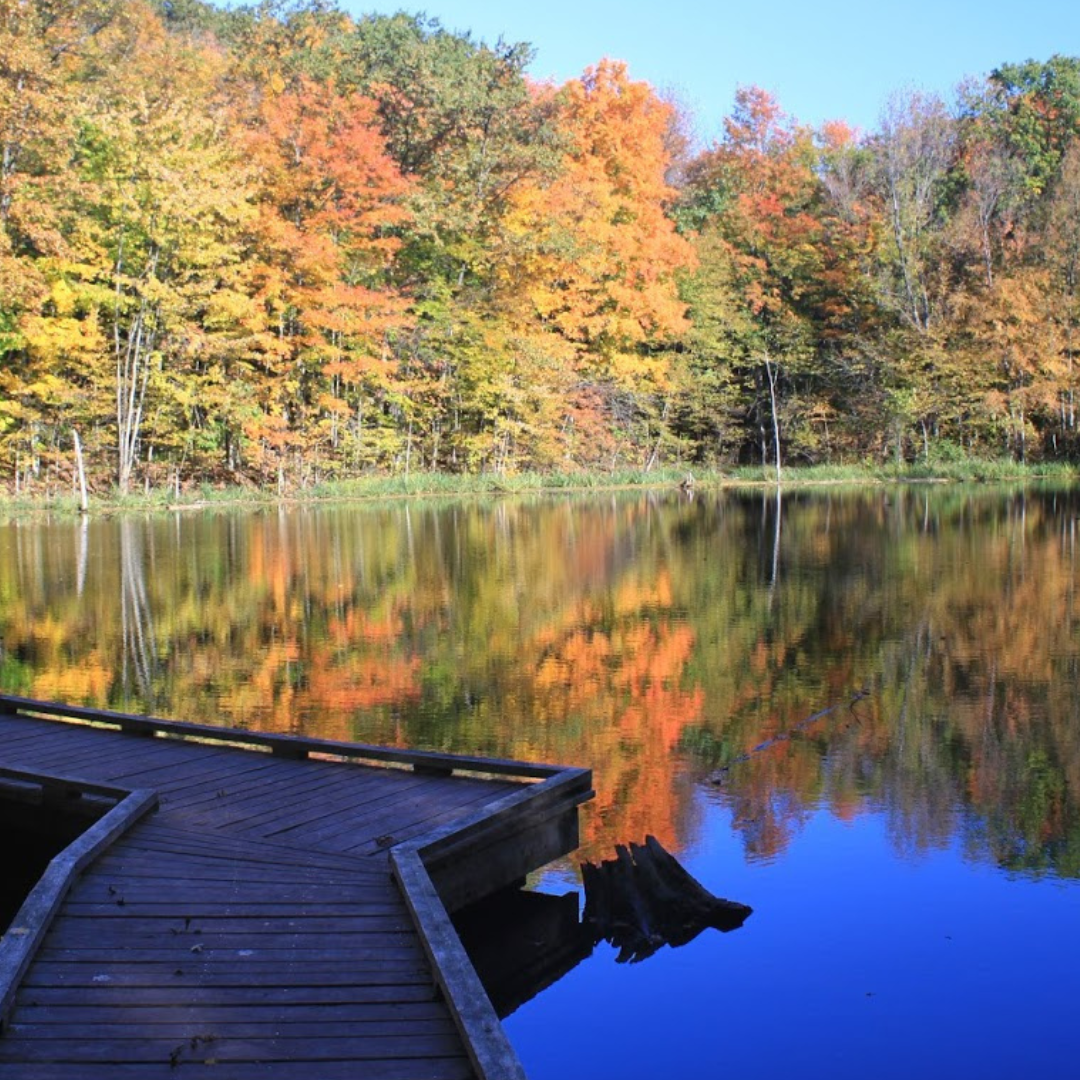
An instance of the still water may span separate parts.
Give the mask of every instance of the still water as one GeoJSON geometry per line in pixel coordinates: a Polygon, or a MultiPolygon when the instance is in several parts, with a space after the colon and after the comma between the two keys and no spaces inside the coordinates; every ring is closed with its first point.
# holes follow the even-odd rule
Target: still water
{"type": "MultiPolygon", "coordinates": [[[[591,766],[598,797],[584,814],[581,859],[610,858],[615,845],[655,835],[712,891],[755,908],[745,926],[623,965],[606,943],[505,1021],[530,1077],[783,1076],[1076,1076],[1075,1019],[1080,1005],[1080,599],[1077,594],[1079,494],[1072,491],[923,487],[864,491],[627,494],[487,503],[389,504],[0,524],[0,686],[5,692],[226,725],[591,766]]],[[[553,894],[577,889],[576,862],[566,862],[532,884],[553,894]]]]}

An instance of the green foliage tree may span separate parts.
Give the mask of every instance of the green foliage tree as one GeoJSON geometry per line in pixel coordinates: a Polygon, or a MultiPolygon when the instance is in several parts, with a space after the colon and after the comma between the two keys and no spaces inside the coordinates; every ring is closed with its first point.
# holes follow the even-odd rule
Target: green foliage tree
{"type": "Polygon", "coordinates": [[[999,105],[1008,114],[1003,125],[1010,146],[1024,163],[1028,189],[1035,195],[1041,195],[1053,181],[1065,153],[1080,128],[1080,58],[1058,54],[1043,62],[1029,60],[1023,63],[1002,65],[990,74],[989,83],[999,105]]]}

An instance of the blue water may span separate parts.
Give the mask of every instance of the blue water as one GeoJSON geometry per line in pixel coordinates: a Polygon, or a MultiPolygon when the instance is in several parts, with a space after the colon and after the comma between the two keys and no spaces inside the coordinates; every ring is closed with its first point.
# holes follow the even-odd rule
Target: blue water
{"type": "MultiPolygon", "coordinates": [[[[704,793],[704,835],[682,852],[682,863],[710,890],[756,909],[743,928],[724,935],[710,929],[682,949],[665,948],[639,965],[616,964],[614,950],[602,942],[591,958],[507,1019],[507,1030],[532,1080],[577,1077],[647,1078],[696,1076],[878,1078],[1080,1076],[1076,1022],[1080,1005],[1080,882],[1026,878],[967,860],[955,843],[913,857],[896,852],[884,814],[866,809],[848,823],[821,809],[809,818],[780,858],[748,861],[727,812],[704,793]]],[[[563,878],[553,873],[539,887],[560,892],[563,878]]]]}

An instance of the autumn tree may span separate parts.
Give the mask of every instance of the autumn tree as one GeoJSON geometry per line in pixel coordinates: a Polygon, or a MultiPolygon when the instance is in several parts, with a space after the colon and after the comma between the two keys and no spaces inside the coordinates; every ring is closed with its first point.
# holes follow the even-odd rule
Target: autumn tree
{"type": "MultiPolygon", "coordinates": [[[[557,178],[520,187],[500,269],[507,296],[518,298],[513,315],[522,325],[549,332],[573,352],[583,394],[601,393],[609,412],[623,393],[629,396],[623,422],[630,426],[649,416],[648,398],[663,400],[668,391],[668,360],[662,346],[687,330],[685,307],[678,295],[675,275],[693,264],[693,252],[666,212],[676,193],[665,181],[670,159],[667,137],[674,113],[645,83],[632,81],[622,63],[605,61],[561,89],[555,102],[567,145],[557,178]]],[[[646,437],[646,465],[653,458],[652,441],[646,437]]]]}
{"type": "Polygon", "coordinates": [[[854,135],[838,124],[826,129],[819,147],[810,131],[785,116],[771,96],[758,88],[741,88],[722,140],[693,163],[680,214],[686,227],[695,230],[703,270],[726,283],[724,307],[709,317],[706,297],[689,285],[698,298],[692,313],[714,320],[714,344],[698,361],[732,371],[742,386],[743,438],[757,444],[760,461],[771,459],[779,479],[785,443],[802,455],[815,456],[827,432],[851,342],[868,301],[859,279],[872,241],[867,212],[853,179],[854,135]]]}
{"type": "Polygon", "coordinates": [[[43,446],[55,443],[60,434],[48,417],[48,398],[62,388],[62,381],[43,382],[28,361],[22,319],[38,316],[49,303],[50,287],[42,268],[46,260],[62,257],[69,250],[59,214],[60,192],[71,184],[70,165],[78,111],[76,79],[94,78],[86,63],[101,32],[115,19],[118,5],[110,0],[3,0],[0,4],[0,404],[0,436],[13,447],[16,487],[22,476],[40,472],[43,446]]]}
{"type": "Polygon", "coordinates": [[[921,429],[924,453],[928,453],[932,435],[964,414],[965,405],[957,398],[966,375],[955,367],[946,346],[951,263],[946,246],[951,174],[957,159],[957,128],[941,99],[914,90],[892,95],[883,112],[880,129],[872,140],[875,163],[875,187],[886,240],[881,246],[875,275],[881,303],[897,322],[887,344],[886,411],[893,432],[897,460],[903,459],[905,433],[911,426],[921,429]]]}
{"type": "Polygon", "coordinates": [[[155,442],[181,455],[184,434],[198,420],[192,404],[199,392],[190,383],[200,375],[198,356],[208,343],[202,317],[220,285],[240,259],[239,229],[249,211],[237,151],[225,138],[223,104],[215,98],[217,59],[211,51],[188,46],[168,35],[146,9],[131,8],[130,17],[105,44],[101,63],[108,73],[86,101],[80,123],[77,157],[82,183],[70,202],[75,257],[56,266],[54,271],[77,290],[86,319],[100,325],[110,345],[91,377],[97,391],[111,385],[118,486],[122,492],[130,488],[140,456],[149,459],[155,442]]]}
{"type": "Polygon", "coordinates": [[[1077,425],[1076,386],[1076,357],[1080,334],[1080,140],[1074,139],[1065,154],[1050,197],[1045,250],[1051,280],[1053,316],[1059,329],[1064,370],[1059,396],[1060,429],[1062,436],[1074,442],[1077,425]]]}
{"type": "MultiPolygon", "coordinates": [[[[976,410],[1007,432],[1006,445],[1021,459],[1040,447],[1043,433],[1052,451],[1071,429],[1072,395],[1070,307],[1071,222],[1069,157],[1079,112],[1073,66],[1056,57],[1044,65],[1031,63],[999,69],[984,83],[969,84],[963,90],[959,129],[959,156],[952,182],[958,193],[948,226],[955,259],[950,287],[953,330],[947,344],[949,351],[966,357],[967,383],[984,391],[985,399],[976,410]]],[[[997,438],[990,425],[986,435],[997,438]]]]}
{"type": "Polygon", "coordinates": [[[367,434],[385,422],[386,397],[394,374],[387,360],[389,330],[401,324],[402,305],[386,282],[387,269],[400,243],[394,232],[406,216],[401,204],[409,186],[389,156],[374,122],[374,103],[353,92],[338,93],[334,86],[299,78],[292,88],[265,86],[247,132],[246,145],[256,176],[257,216],[250,233],[254,306],[242,319],[250,336],[248,358],[260,409],[244,431],[265,467],[282,466],[290,444],[312,451],[358,466],[370,460],[367,434]]]}
{"type": "Polygon", "coordinates": [[[510,333],[503,315],[498,255],[517,188],[553,174],[559,163],[559,138],[550,97],[535,93],[524,73],[534,53],[527,45],[500,42],[490,46],[444,29],[436,21],[401,15],[360,19],[344,43],[340,77],[356,84],[375,101],[389,154],[416,183],[408,203],[412,221],[395,264],[395,278],[412,295],[414,318],[410,332],[395,339],[394,349],[407,390],[399,405],[399,421],[407,434],[403,465],[417,462],[431,468],[501,469],[538,448],[528,401],[544,394],[529,385],[540,371],[531,361],[535,349],[510,333]]]}
{"type": "Polygon", "coordinates": [[[935,243],[942,220],[942,188],[953,156],[954,130],[942,101],[914,92],[893,97],[886,106],[875,149],[879,168],[878,185],[892,240],[890,261],[885,264],[884,292],[902,318],[919,334],[926,335],[931,329],[937,316],[934,273],[935,243]]]}

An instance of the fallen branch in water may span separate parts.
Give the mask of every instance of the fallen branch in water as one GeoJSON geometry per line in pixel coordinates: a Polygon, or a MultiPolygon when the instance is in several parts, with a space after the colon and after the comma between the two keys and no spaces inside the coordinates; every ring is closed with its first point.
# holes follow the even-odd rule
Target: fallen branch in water
{"type": "MultiPolygon", "coordinates": [[[[749,751],[732,758],[729,762],[713,771],[708,778],[708,782],[719,785],[723,783],[729,770],[734,766],[748,760],[754,755],[764,751],[782,742],[790,740],[811,725],[835,712],[845,703],[839,702],[807,717],[790,729],[758,744],[749,751]]],[[[870,695],[870,689],[865,687],[853,696],[846,704],[852,711],[857,703],[870,695]]]]}

